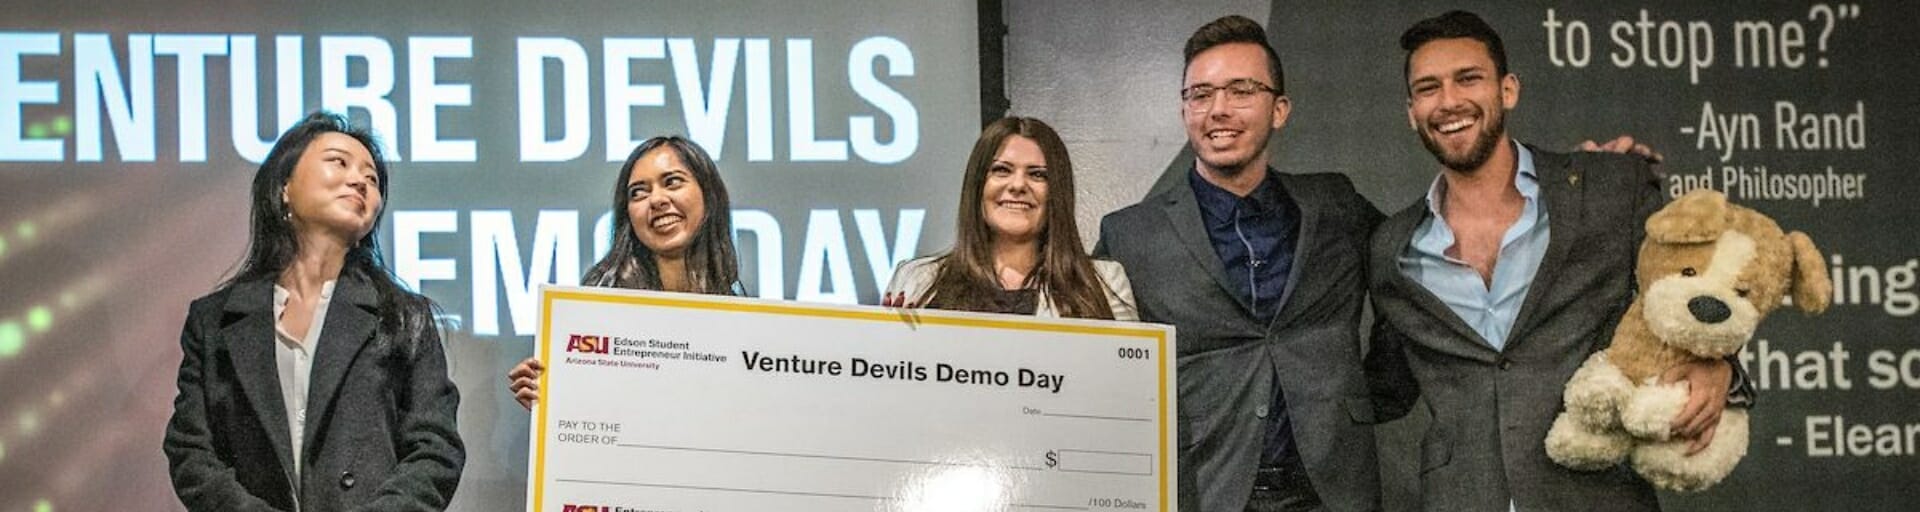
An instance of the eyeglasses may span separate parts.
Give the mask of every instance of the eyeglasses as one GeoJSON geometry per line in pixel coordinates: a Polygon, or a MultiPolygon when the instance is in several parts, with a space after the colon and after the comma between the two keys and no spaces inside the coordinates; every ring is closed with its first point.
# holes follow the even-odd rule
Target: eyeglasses
{"type": "Polygon", "coordinates": [[[1181,96],[1188,110],[1197,113],[1211,111],[1216,93],[1224,91],[1227,107],[1237,109],[1252,107],[1256,98],[1260,92],[1269,92],[1279,96],[1280,90],[1251,79],[1238,79],[1228,83],[1224,86],[1216,86],[1209,84],[1199,84],[1188,87],[1181,91],[1181,96]]]}

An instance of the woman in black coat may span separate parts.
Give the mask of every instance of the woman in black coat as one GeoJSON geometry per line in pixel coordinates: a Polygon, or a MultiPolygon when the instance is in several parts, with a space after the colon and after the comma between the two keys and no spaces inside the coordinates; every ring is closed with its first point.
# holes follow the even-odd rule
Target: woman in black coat
{"type": "Polygon", "coordinates": [[[449,378],[430,300],[403,288],[380,259],[373,232],[386,200],[388,168],[370,134],[334,114],[315,112],[283,134],[256,173],[252,186],[250,247],[239,272],[216,291],[191,303],[181,341],[183,354],[174,409],[163,444],[177,496],[190,510],[438,510],[447,507],[464,464],[464,448],[456,428],[457,393],[449,378]]]}

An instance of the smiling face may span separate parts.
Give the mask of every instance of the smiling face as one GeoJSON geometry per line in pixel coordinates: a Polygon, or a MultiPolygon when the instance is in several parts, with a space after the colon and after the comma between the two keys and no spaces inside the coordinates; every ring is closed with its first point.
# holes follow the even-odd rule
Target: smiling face
{"type": "Polygon", "coordinates": [[[626,184],[627,212],[635,235],[643,245],[659,257],[682,258],[706,219],[705,205],[700,185],[675,151],[663,146],[644,153],[635,163],[626,184]]]}
{"type": "Polygon", "coordinates": [[[351,244],[371,232],[381,209],[383,198],[380,190],[378,173],[371,152],[357,140],[345,134],[330,132],[316,136],[305,149],[282,190],[282,198],[296,233],[324,231],[351,244]]]}
{"type": "Polygon", "coordinates": [[[1045,232],[1046,208],[1048,193],[1046,158],[1035,141],[1026,137],[1016,135],[1007,137],[989,165],[983,189],[981,209],[984,220],[997,241],[1022,242],[1037,239],[1045,232]]]}
{"type": "MultiPolygon", "coordinates": [[[[1290,108],[1288,100],[1269,91],[1261,91],[1251,106],[1237,109],[1227,104],[1227,94],[1215,94],[1213,100],[1202,109],[1183,104],[1182,111],[1187,135],[1202,170],[1219,175],[1237,175],[1248,169],[1264,169],[1268,158],[1269,136],[1285,124],[1290,108]]],[[[1187,66],[1182,86],[1183,91],[1197,85],[1224,87],[1237,80],[1249,80],[1274,89],[1267,56],[1262,46],[1251,43],[1229,43],[1212,47],[1196,55],[1187,66]]]]}
{"type": "Polygon", "coordinates": [[[1408,60],[1409,122],[1427,148],[1447,168],[1461,172],[1472,172],[1485,164],[1505,137],[1504,117],[1518,102],[1519,80],[1511,74],[1500,75],[1486,45],[1478,40],[1466,38],[1434,39],[1415,50],[1408,60]]]}

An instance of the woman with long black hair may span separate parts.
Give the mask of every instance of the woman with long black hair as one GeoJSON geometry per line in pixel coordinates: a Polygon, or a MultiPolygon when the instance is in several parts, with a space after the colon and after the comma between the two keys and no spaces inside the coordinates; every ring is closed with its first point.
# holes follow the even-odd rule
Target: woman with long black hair
{"type": "Polygon", "coordinates": [[[181,338],[183,354],[173,412],[164,441],[176,494],[191,510],[440,510],[446,507],[459,481],[465,450],[456,428],[457,391],[450,381],[430,299],[404,289],[381,260],[374,233],[388,197],[388,166],[371,134],[335,114],[316,111],[282,134],[252,180],[250,246],[238,273],[211,294],[192,302],[181,338]]]}
{"type": "MultiPolygon", "coordinates": [[[[588,286],[709,294],[741,295],[736,254],[731,233],[730,201],[716,164],[700,146],[680,136],[664,136],[648,139],[631,151],[614,183],[612,210],[622,214],[614,216],[611,248],[603,259],[590,268],[582,280],[588,286]]],[[[530,409],[538,394],[538,381],[545,365],[530,356],[508,373],[509,389],[521,405],[530,409]]]]}

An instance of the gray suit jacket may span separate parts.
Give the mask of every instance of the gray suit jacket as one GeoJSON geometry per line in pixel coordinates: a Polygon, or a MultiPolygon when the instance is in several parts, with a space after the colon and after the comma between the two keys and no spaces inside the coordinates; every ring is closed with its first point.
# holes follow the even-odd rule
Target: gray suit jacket
{"type": "Polygon", "coordinates": [[[1498,352],[1425,288],[1399,271],[1398,259],[1430,211],[1422,199],[1382,223],[1372,240],[1370,283],[1375,311],[1385,322],[1374,338],[1376,351],[1403,345],[1433,420],[1422,442],[1421,481],[1426,509],[1433,510],[1508,510],[1509,498],[1522,510],[1658,510],[1654,490],[1624,465],[1598,472],[1575,472],[1551,462],[1543,448],[1546,433],[1561,406],[1565,382],[1590,354],[1605,347],[1634,293],[1634,265],[1646,218],[1666,201],[1658,180],[1638,158],[1600,153],[1557,154],[1532,148],[1550,228],[1548,247],[1503,350],[1498,352]]]}
{"type": "Polygon", "coordinates": [[[1112,258],[1128,268],[1142,320],[1176,325],[1178,353],[1179,500],[1183,511],[1241,511],[1246,505],[1264,445],[1264,430],[1273,400],[1275,376],[1284,391],[1295,442],[1313,486],[1331,511],[1379,509],[1379,479],[1372,428],[1376,415],[1367,376],[1394,373],[1363,371],[1358,331],[1365,295],[1365,238],[1382,215],[1354,190],[1345,176],[1334,174],[1293,175],[1270,173],[1297,204],[1301,215],[1289,280],[1280,312],[1270,324],[1263,324],[1234,293],[1208,237],[1193,191],[1186,179],[1172,180],[1167,188],[1104,218],[1095,255],[1112,258]]]}
{"type": "Polygon", "coordinates": [[[306,432],[289,432],[274,354],[273,282],[242,281],[193,302],[181,338],[183,358],[178,378],[178,393],[164,443],[176,492],[189,510],[293,510],[296,494],[302,511],[365,510],[436,510],[445,508],[458,482],[465,454],[455,423],[458,393],[450,381],[438,332],[429,321],[419,333],[405,334],[381,325],[376,289],[366,282],[343,274],[336,284],[312,365],[306,432]],[[303,457],[300,485],[292,485],[292,457],[303,457]],[[290,435],[305,435],[302,454],[290,453],[290,435]]]}

